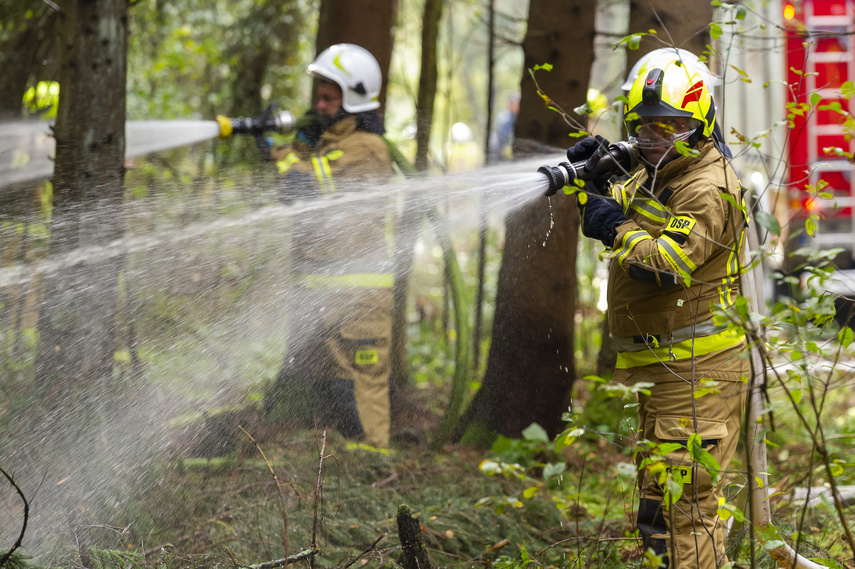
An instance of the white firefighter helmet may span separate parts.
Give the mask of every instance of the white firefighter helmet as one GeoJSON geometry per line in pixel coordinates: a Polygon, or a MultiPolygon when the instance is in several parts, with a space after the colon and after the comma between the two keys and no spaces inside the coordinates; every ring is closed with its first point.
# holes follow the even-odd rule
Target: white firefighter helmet
{"type": "Polygon", "coordinates": [[[642,70],[650,61],[666,57],[678,59],[685,64],[699,73],[707,88],[711,90],[715,87],[721,84],[721,79],[712,73],[705,63],[700,60],[698,56],[686,50],[672,47],[655,49],[641,57],[635,64],[627,76],[626,80],[620,88],[624,91],[629,91],[642,70]]]}
{"type": "Polygon", "coordinates": [[[323,51],[307,69],[309,73],[321,79],[336,83],[342,89],[342,106],[349,114],[378,109],[380,105],[379,99],[382,83],[382,74],[379,64],[372,54],[366,49],[354,44],[343,43],[334,45],[323,51]]]}

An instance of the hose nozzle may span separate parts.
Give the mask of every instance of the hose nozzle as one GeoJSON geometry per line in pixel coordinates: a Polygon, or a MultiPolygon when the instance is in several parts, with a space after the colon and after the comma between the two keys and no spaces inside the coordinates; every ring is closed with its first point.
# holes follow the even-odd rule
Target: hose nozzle
{"type": "Polygon", "coordinates": [[[606,174],[621,173],[626,173],[635,168],[638,162],[637,150],[635,146],[625,141],[620,141],[600,150],[588,159],[573,163],[561,162],[556,167],[550,166],[542,166],[536,171],[543,174],[547,177],[549,185],[544,195],[551,196],[575,179],[586,181],[595,179],[606,174]]]}
{"type": "Polygon", "coordinates": [[[227,138],[233,134],[242,134],[261,135],[266,132],[274,131],[283,134],[293,131],[296,125],[296,120],[293,114],[287,111],[281,111],[274,115],[269,107],[260,117],[245,117],[229,118],[218,114],[216,119],[220,127],[220,139],[227,138]]]}

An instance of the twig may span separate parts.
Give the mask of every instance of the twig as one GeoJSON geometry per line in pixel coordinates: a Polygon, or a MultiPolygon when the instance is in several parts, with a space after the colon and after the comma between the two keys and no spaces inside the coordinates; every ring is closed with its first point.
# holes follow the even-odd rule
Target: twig
{"type": "Polygon", "coordinates": [[[226,546],[224,548],[227,553],[236,567],[240,567],[241,565],[237,560],[231,550],[226,546]]]}
{"type": "Polygon", "coordinates": [[[313,560],[318,551],[317,549],[307,549],[289,557],[253,565],[249,566],[249,569],[273,569],[286,566],[286,565],[291,564],[309,557],[313,560]]]}
{"type": "MultiPolygon", "coordinates": [[[[275,482],[280,502],[280,510],[283,521],[283,542],[285,557],[288,558],[289,548],[288,519],[285,501],[279,480],[270,462],[263,451],[260,446],[250,434],[239,424],[238,427],[255,445],[266,464],[275,482]]],[[[313,541],[313,548],[315,547],[313,541]]]]}
{"type": "Polygon", "coordinates": [[[374,550],[377,544],[388,535],[388,532],[384,532],[373,542],[367,547],[357,556],[353,559],[341,567],[340,569],[346,569],[354,564],[368,553],[373,550],[374,550]]]}
{"type": "MultiPolygon", "coordinates": [[[[326,430],[324,430],[322,434],[321,447],[319,455],[319,466],[316,484],[315,493],[312,532],[312,549],[317,551],[317,540],[318,506],[320,499],[322,480],[322,474],[324,455],[325,450],[326,430]]],[[[310,560],[310,569],[314,569],[314,556],[312,556],[310,560]]]]}
{"type": "Polygon", "coordinates": [[[10,483],[15,489],[20,496],[24,504],[24,517],[22,527],[18,538],[11,548],[0,560],[0,567],[2,567],[11,556],[14,551],[22,545],[22,541],[26,530],[28,520],[29,506],[27,499],[22,491],[11,476],[0,466],[0,472],[8,479],[10,483]]]}

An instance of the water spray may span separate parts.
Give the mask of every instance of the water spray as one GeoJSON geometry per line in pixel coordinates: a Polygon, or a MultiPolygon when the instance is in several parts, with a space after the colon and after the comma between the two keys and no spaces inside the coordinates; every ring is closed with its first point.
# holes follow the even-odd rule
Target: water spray
{"type": "Polygon", "coordinates": [[[548,178],[549,185],[544,195],[551,196],[574,180],[592,180],[605,174],[618,173],[625,173],[634,169],[638,162],[638,151],[635,145],[625,141],[621,141],[604,148],[600,148],[597,153],[585,160],[578,161],[574,163],[562,162],[555,166],[541,166],[536,171],[543,174],[548,178]]]}

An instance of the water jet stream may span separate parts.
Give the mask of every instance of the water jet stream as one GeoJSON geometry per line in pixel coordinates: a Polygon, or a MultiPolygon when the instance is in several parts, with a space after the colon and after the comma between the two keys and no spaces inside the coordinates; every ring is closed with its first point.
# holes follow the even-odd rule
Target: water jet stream
{"type": "MultiPolygon", "coordinates": [[[[0,128],[0,187],[26,181],[51,178],[53,170],[53,157],[55,153],[55,141],[52,131],[52,123],[45,121],[20,121],[4,124],[0,128]]],[[[220,135],[220,126],[216,121],[194,120],[148,120],[144,121],[127,121],[126,126],[126,158],[133,158],[156,152],[193,144],[216,138],[220,135]]]]}

